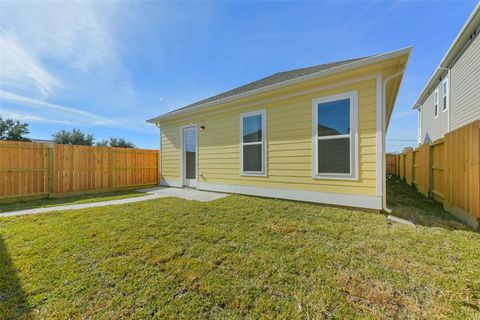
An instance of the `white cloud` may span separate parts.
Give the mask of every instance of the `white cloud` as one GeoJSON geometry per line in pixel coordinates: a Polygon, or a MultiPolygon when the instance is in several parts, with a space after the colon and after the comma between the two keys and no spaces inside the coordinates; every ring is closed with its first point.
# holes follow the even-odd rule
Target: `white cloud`
{"type": "Polygon", "coordinates": [[[44,123],[61,124],[70,125],[74,124],[71,121],[67,120],[59,120],[51,119],[39,116],[32,115],[25,113],[2,109],[1,114],[2,117],[6,118],[10,118],[26,122],[39,122],[44,123]]]}
{"type": "Polygon", "coordinates": [[[145,122],[137,123],[133,122],[132,119],[126,119],[123,121],[114,120],[97,114],[81,110],[78,108],[51,103],[22,96],[12,93],[0,90],[0,99],[1,113],[7,117],[9,111],[5,109],[5,105],[14,105],[24,108],[37,110],[42,115],[36,114],[16,112],[16,114],[10,117],[23,121],[29,121],[27,120],[67,124],[93,126],[107,126],[117,128],[121,128],[139,132],[145,132],[150,133],[154,131],[152,126],[145,126],[145,122]]]}
{"type": "Polygon", "coordinates": [[[43,98],[52,93],[53,89],[59,85],[59,80],[42,67],[42,66],[35,58],[19,45],[14,37],[4,34],[0,34],[0,64],[1,68],[0,77],[0,86],[11,89],[23,89],[23,91],[31,92],[33,89],[37,89],[43,98]]]}
{"type": "Polygon", "coordinates": [[[86,88],[91,86],[93,82],[108,84],[114,83],[121,85],[126,96],[136,94],[130,82],[127,70],[123,66],[120,55],[121,51],[115,38],[115,32],[119,22],[115,19],[116,3],[111,3],[83,1],[79,2],[4,2],[0,11],[1,89],[27,96],[44,99],[61,93],[71,95],[79,91],[80,86],[86,88]],[[60,77],[63,91],[54,91],[60,85],[60,77]]]}
{"type": "Polygon", "coordinates": [[[88,119],[90,123],[97,125],[115,125],[119,123],[109,119],[89,112],[83,111],[79,109],[46,102],[25,97],[4,91],[0,91],[0,101],[7,101],[11,103],[45,111],[47,109],[51,111],[65,113],[70,115],[70,118],[72,118],[80,116],[88,119]]]}
{"type": "Polygon", "coordinates": [[[69,2],[53,3],[35,2],[23,3],[7,2],[0,16],[4,22],[0,25],[2,32],[7,32],[16,36],[34,55],[59,59],[67,62],[70,67],[76,68],[86,71],[96,68],[109,67],[113,64],[119,63],[116,51],[115,43],[107,14],[112,8],[101,6],[93,2],[83,2],[69,2]]]}

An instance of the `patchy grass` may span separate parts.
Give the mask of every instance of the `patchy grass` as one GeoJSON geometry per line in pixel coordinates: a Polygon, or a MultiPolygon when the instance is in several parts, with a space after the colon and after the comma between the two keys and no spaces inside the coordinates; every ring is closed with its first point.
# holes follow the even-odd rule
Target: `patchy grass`
{"type": "MultiPolygon", "coordinates": [[[[480,234],[472,231],[422,226],[415,228],[394,224],[389,226],[384,215],[296,202],[240,196],[235,195],[209,203],[167,198],[124,205],[0,219],[0,317],[77,318],[111,319],[116,318],[242,318],[300,319],[315,318],[385,318],[474,319],[480,315],[480,234]]],[[[398,200],[398,208],[406,209],[415,206],[417,202],[398,200]]],[[[426,217],[436,215],[433,209],[424,213],[426,217]]]]}
{"type": "Polygon", "coordinates": [[[145,195],[145,193],[132,190],[130,191],[122,191],[102,193],[95,193],[56,198],[51,198],[28,201],[22,201],[6,204],[0,204],[0,216],[2,213],[13,211],[29,209],[58,206],[62,205],[79,204],[105,201],[122,199],[143,196],[145,195]]]}
{"type": "Polygon", "coordinates": [[[451,214],[444,210],[442,204],[430,198],[426,198],[416,190],[413,186],[409,186],[394,175],[389,180],[387,184],[387,199],[389,208],[392,209],[394,215],[410,220],[416,224],[432,227],[440,227],[449,229],[468,230],[469,228],[451,214]]]}

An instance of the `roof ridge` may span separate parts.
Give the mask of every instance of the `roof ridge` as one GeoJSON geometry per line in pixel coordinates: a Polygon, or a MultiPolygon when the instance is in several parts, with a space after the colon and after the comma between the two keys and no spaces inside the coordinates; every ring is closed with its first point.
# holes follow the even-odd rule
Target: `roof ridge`
{"type": "Polygon", "coordinates": [[[179,110],[187,109],[201,104],[229,97],[238,94],[261,88],[293,79],[325,70],[371,57],[370,55],[365,57],[357,58],[326,63],[307,67],[299,68],[278,72],[244,84],[225,91],[182,107],[169,112],[167,114],[176,112],[179,110]]]}
{"type": "Polygon", "coordinates": [[[277,72],[277,74],[281,74],[290,72],[294,71],[298,71],[300,70],[313,68],[325,66],[330,65],[334,65],[348,63],[356,61],[365,59],[370,57],[372,56],[364,56],[366,57],[348,59],[344,60],[340,60],[338,61],[321,64],[305,67],[296,68],[294,69],[290,69],[285,71],[277,72]]]}
{"type": "Polygon", "coordinates": [[[388,52],[364,57],[333,62],[281,72],[278,72],[271,75],[240,86],[210,97],[166,113],[154,118],[147,120],[147,122],[154,123],[158,120],[176,114],[187,112],[192,108],[212,106],[218,103],[236,99],[257,93],[263,92],[288,85],[289,84],[297,83],[318,77],[343,72],[371,64],[395,58],[399,58],[405,55],[407,56],[407,61],[413,47],[407,47],[388,52]]]}

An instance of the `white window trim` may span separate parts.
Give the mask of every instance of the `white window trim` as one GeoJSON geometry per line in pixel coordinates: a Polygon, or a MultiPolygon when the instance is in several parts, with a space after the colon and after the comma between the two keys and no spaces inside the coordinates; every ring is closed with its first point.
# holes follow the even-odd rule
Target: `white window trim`
{"type": "Polygon", "coordinates": [[[358,91],[352,91],[344,93],[317,98],[312,100],[312,157],[313,161],[312,166],[312,178],[317,179],[348,180],[358,180],[358,130],[358,91]],[[337,136],[318,137],[318,125],[317,121],[318,117],[318,104],[328,102],[345,99],[350,99],[350,134],[339,135],[337,136]],[[350,173],[346,174],[336,173],[318,173],[318,140],[327,139],[344,138],[346,137],[350,137],[350,173]]]}
{"type": "Polygon", "coordinates": [[[434,102],[434,117],[435,119],[438,118],[439,112],[439,89],[437,88],[434,92],[433,98],[434,102]]]}
{"type": "Polygon", "coordinates": [[[240,174],[242,176],[266,176],[267,169],[266,152],[266,144],[267,146],[266,139],[267,135],[266,134],[266,109],[263,109],[255,111],[240,114],[240,174]],[[256,116],[257,114],[262,116],[262,142],[253,142],[243,143],[243,119],[246,117],[256,116]],[[262,146],[261,151],[262,149],[262,171],[244,171],[243,160],[243,150],[245,145],[255,145],[260,143],[262,146]]]}
{"type": "Polygon", "coordinates": [[[446,79],[442,82],[442,112],[446,112],[448,110],[449,106],[449,93],[450,95],[449,88],[449,81],[450,80],[446,79]],[[443,104],[443,102],[445,99],[445,104],[443,104]],[[447,88],[446,91],[445,93],[445,88],[447,88]]]}

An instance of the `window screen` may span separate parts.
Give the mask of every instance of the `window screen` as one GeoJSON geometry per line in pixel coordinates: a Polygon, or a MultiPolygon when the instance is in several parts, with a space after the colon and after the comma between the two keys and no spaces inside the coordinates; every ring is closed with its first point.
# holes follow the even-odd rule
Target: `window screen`
{"type": "Polygon", "coordinates": [[[263,126],[264,120],[264,112],[257,112],[253,113],[250,113],[246,115],[242,115],[241,121],[242,157],[242,173],[262,174],[264,171],[264,162],[265,158],[264,153],[264,130],[263,126]]]}
{"type": "Polygon", "coordinates": [[[349,175],[352,169],[351,166],[351,145],[352,141],[351,128],[351,98],[342,99],[319,103],[316,105],[317,111],[317,165],[316,163],[317,170],[316,174],[332,174],[349,175]]]}

